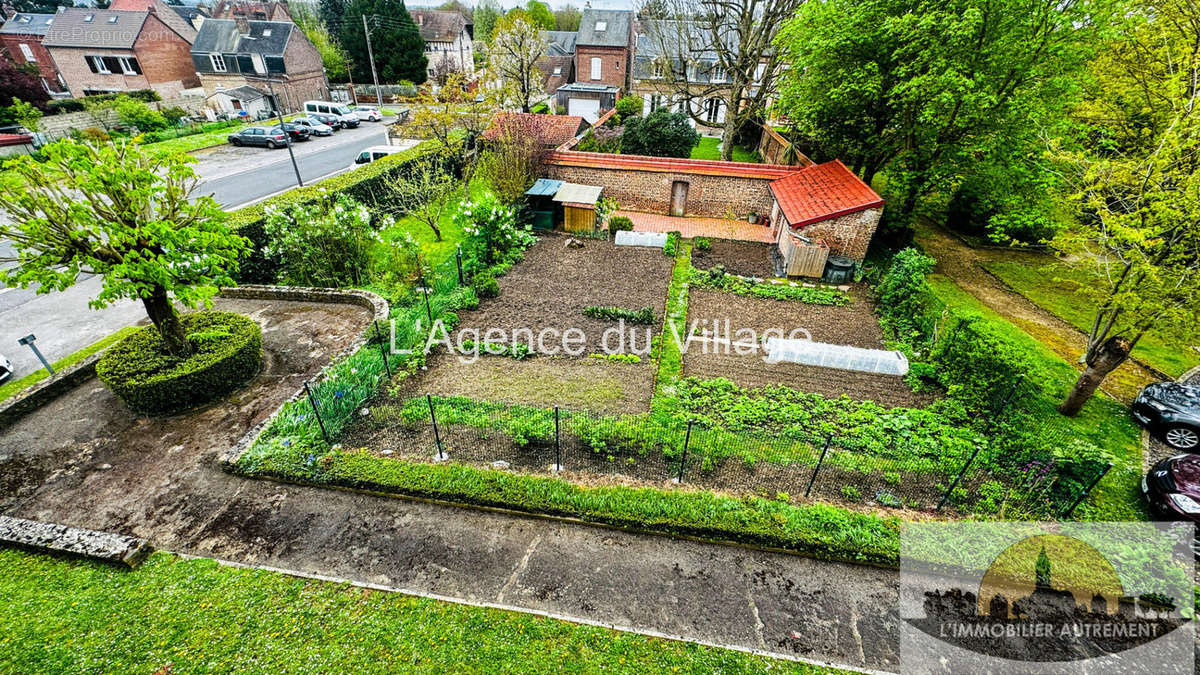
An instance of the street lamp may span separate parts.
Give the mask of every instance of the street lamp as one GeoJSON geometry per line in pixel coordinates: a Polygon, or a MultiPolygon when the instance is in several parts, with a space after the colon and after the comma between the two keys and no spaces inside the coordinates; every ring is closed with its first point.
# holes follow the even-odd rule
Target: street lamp
{"type": "Polygon", "coordinates": [[[18,339],[19,344],[28,346],[30,348],[46,369],[50,375],[54,375],[55,371],[51,365],[36,346],[35,343],[36,337],[33,333],[18,339]]]}

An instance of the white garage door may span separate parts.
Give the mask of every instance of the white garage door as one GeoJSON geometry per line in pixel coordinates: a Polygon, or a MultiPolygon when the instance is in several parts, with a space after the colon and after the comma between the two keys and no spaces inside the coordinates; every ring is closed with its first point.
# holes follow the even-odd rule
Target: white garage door
{"type": "Polygon", "coordinates": [[[568,114],[574,116],[581,116],[590,124],[595,123],[599,117],[600,113],[600,101],[596,99],[585,99],[573,98],[568,100],[568,114]]]}

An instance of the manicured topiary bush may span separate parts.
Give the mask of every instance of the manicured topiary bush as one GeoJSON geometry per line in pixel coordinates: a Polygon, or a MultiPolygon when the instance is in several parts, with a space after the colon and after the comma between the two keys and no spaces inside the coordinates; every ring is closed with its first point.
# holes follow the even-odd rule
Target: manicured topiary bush
{"type": "Polygon", "coordinates": [[[251,379],[259,370],[262,359],[261,329],[251,318],[232,313],[211,311],[184,315],[181,320],[194,351],[186,360],[169,355],[158,331],[152,326],[141,329],[110,348],[97,364],[96,371],[100,380],[132,409],[140,413],[161,414],[176,412],[214,400],[232,391],[251,379]]]}

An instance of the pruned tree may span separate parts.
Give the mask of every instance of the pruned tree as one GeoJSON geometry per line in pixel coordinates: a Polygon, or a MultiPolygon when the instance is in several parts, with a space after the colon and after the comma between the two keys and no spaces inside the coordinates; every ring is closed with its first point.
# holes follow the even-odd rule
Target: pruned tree
{"type": "Polygon", "coordinates": [[[233,285],[239,259],[248,251],[249,242],[228,229],[225,212],[208,196],[191,199],[198,180],[189,163],[196,161],[188,155],[147,152],[135,143],[91,145],[67,139],[41,148],[41,161],[25,155],[8,162],[0,178],[0,209],[9,215],[9,222],[0,221],[0,238],[12,242],[14,254],[0,257],[0,270],[0,283],[10,288],[36,285],[39,294],[69,288],[83,273],[102,277],[102,289],[90,306],[100,309],[122,298],[140,299],[172,356],[185,357],[193,352],[171,298],[190,307],[209,303],[220,287],[233,285]]]}
{"type": "Polygon", "coordinates": [[[547,39],[544,31],[519,14],[513,17],[505,17],[498,21],[489,49],[489,66],[491,78],[496,81],[500,102],[505,108],[518,108],[523,112],[529,112],[534,104],[545,95],[541,75],[535,64],[547,49],[547,39]]]}
{"type": "Polygon", "coordinates": [[[780,27],[793,16],[803,0],[656,0],[641,7],[642,16],[670,15],[677,19],[647,19],[642,22],[642,32],[657,54],[653,64],[656,79],[666,84],[673,98],[683,103],[682,111],[699,124],[710,125],[708,105],[720,105],[723,110],[721,159],[731,160],[735,138],[745,125],[759,123],[775,93],[780,66],[779,52],[774,43],[780,27]]]}
{"type": "Polygon", "coordinates": [[[437,241],[442,241],[440,222],[450,203],[452,196],[457,193],[459,186],[458,181],[451,175],[442,169],[439,161],[423,162],[411,170],[407,176],[397,178],[388,185],[389,196],[387,200],[398,215],[404,215],[414,218],[429,228],[433,233],[437,241]]]}
{"type": "Polygon", "coordinates": [[[458,71],[448,75],[445,85],[435,93],[423,93],[410,121],[403,126],[402,131],[406,136],[434,141],[439,147],[439,155],[461,158],[463,183],[469,184],[476,165],[477,141],[493,117],[494,103],[487,95],[481,101],[468,90],[465,75],[458,71]]]}

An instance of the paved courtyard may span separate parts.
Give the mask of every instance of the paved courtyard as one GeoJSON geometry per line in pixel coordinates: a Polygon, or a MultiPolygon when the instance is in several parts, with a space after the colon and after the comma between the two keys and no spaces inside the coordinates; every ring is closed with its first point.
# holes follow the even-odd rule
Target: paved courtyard
{"type": "Polygon", "coordinates": [[[684,238],[692,238],[700,236],[709,238],[772,243],[771,228],[760,224],[751,224],[744,220],[736,220],[702,217],[679,217],[632,211],[616,211],[613,216],[624,216],[633,220],[635,232],[664,232],[679,231],[684,238]]]}

